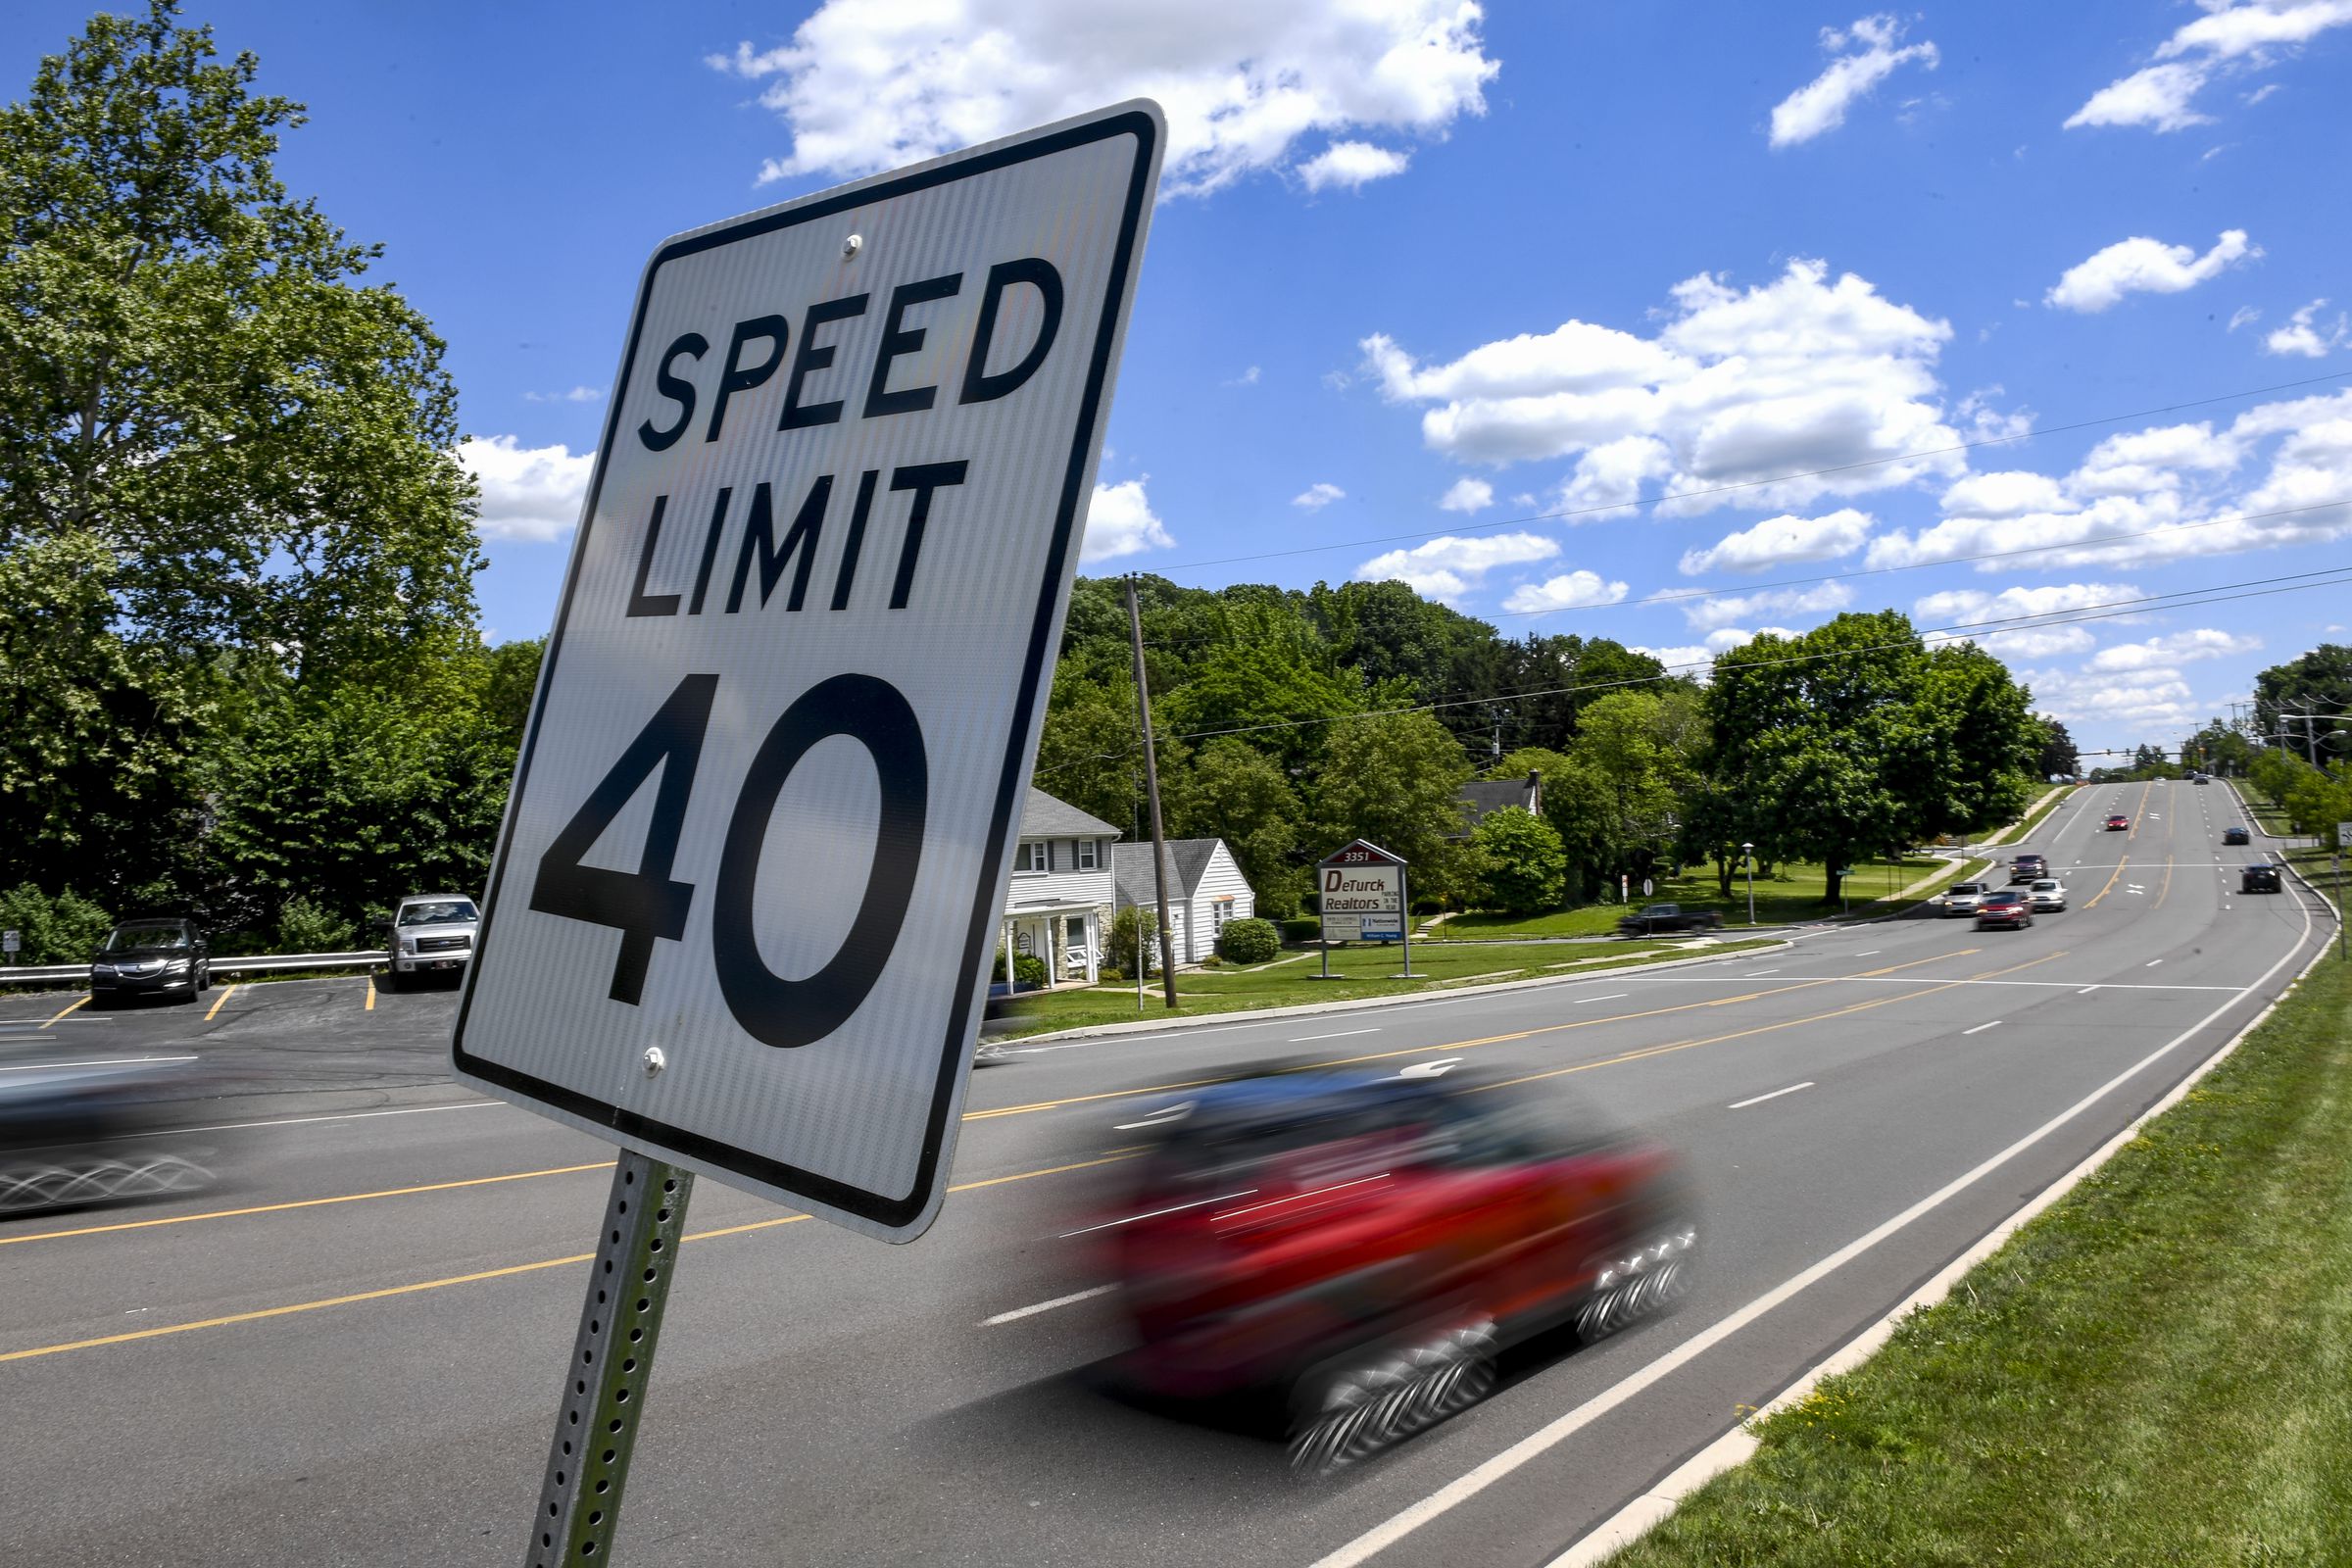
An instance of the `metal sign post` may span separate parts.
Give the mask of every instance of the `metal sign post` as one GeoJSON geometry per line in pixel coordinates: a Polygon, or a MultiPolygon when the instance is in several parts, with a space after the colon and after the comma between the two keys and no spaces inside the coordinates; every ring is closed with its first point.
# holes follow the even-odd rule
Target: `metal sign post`
{"type": "Polygon", "coordinates": [[[1411,968],[1410,951],[1409,869],[1400,862],[1397,869],[1401,919],[1399,924],[1402,958],[1401,978],[1419,978],[1411,968]]]}

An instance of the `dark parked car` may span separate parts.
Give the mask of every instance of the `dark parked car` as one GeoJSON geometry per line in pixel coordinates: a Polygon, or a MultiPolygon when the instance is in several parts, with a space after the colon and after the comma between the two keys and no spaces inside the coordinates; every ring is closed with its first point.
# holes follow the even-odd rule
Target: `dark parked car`
{"type": "Polygon", "coordinates": [[[2018,928],[2030,927],[2034,919],[2028,895],[2015,889],[2002,889],[1986,894],[1979,903],[1976,909],[1977,928],[1981,930],[1995,927],[2018,928]]]}
{"type": "Polygon", "coordinates": [[[1223,1402],[1286,1417],[1294,1468],[1320,1475],[1444,1419],[1486,1395],[1502,1348],[1561,1324],[1594,1338],[1680,1298],[1699,1237],[1673,1156],[1659,1147],[1611,1131],[1557,1097],[1531,1098],[1491,1077],[1458,1072],[1438,1079],[1319,1070],[1259,1073],[1200,1089],[1158,1132],[1132,1187],[1092,1234],[1141,1342],[1122,1363],[1130,1384],[1160,1398],[1223,1402]]]}
{"type": "Polygon", "coordinates": [[[2225,828],[2222,841],[2225,846],[2238,846],[2249,845],[2251,841],[2249,830],[2241,825],[2232,825],[2225,828]]]}
{"type": "Polygon", "coordinates": [[[1722,913],[1711,910],[1685,910],[1677,904],[1659,904],[1645,906],[1621,918],[1618,924],[1619,933],[1629,935],[1654,935],[1719,929],[1725,924],[1722,913]]]}
{"type": "Polygon", "coordinates": [[[90,983],[93,1006],[122,996],[176,995],[188,1001],[211,987],[209,944],[203,934],[181,917],[138,919],[122,923],[111,932],[92,960],[90,983]]]}
{"type": "Polygon", "coordinates": [[[2276,864],[2265,862],[2250,862],[2241,868],[2240,893],[2280,893],[2283,886],[2279,868],[2276,864]]]}
{"type": "Polygon", "coordinates": [[[2029,884],[2046,878],[2048,874],[2046,858],[2037,854],[2020,854],[2011,862],[2009,881],[2011,885],[2029,884]]]}

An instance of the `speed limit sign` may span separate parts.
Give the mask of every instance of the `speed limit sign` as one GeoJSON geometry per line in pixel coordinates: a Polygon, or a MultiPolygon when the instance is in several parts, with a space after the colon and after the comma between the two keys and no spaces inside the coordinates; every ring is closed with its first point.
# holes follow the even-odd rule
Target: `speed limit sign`
{"type": "Polygon", "coordinates": [[[892,1240],[919,1236],[940,1206],[985,983],[1157,179],[1163,126],[1155,106],[1136,102],[683,235],[659,248],[643,277],[496,859],[452,1051],[461,1078],[612,1141],[892,1240]]]}

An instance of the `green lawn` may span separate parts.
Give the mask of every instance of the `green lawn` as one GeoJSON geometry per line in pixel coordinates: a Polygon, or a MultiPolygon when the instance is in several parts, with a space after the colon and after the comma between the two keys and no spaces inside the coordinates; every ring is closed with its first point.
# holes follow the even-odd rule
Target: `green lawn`
{"type": "Polygon", "coordinates": [[[1763,941],[1731,942],[1699,950],[1675,942],[1602,947],[1584,944],[1487,946],[1414,941],[1411,953],[1417,979],[1398,978],[1401,949],[1362,946],[1335,949],[1331,955],[1332,981],[1317,980],[1320,954],[1291,955],[1262,965],[1180,972],[1177,977],[1179,1007],[1171,1014],[1156,979],[1148,986],[1139,1012],[1133,982],[1024,996],[1003,1009],[1022,1022],[1017,1032],[991,1036],[996,1041],[1054,1030],[1378,997],[1410,995],[1455,986],[1589,972],[1668,960],[1700,953],[1728,953],[1765,945],[1763,941]]]}
{"type": "MultiPolygon", "coordinates": [[[[1534,916],[1514,916],[1479,911],[1451,916],[1438,928],[1449,941],[1540,936],[1589,936],[1613,932],[1621,915],[1651,902],[1721,910],[1730,931],[1746,924],[1748,911],[1745,877],[1735,877],[1732,900],[1721,899],[1712,871],[1702,868],[1683,877],[1660,881],[1654,894],[1646,897],[1634,888],[1632,905],[1599,904],[1534,916]]],[[[1777,867],[1778,879],[1758,878],[1755,883],[1755,915],[1760,925],[1818,919],[1838,909],[1821,903],[1827,880],[1823,864],[1798,862],[1777,867]]],[[[1857,861],[1844,889],[1853,909],[1876,913],[1886,911],[1875,903],[1940,869],[1957,869],[1944,859],[1931,857],[1910,857],[1899,861],[1885,859],[1857,861]]]]}
{"type": "Polygon", "coordinates": [[[2233,1056],[2104,1167],[1960,1282],[1947,1300],[1907,1320],[1877,1357],[1759,1425],[1760,1452],[1701,1490],[1653,1534],[1610,1559],[1615,1568],[1949,1568],[1986,1564],[2340,1565],[2352,1561],[2352,964],[2328,956],[2233,1056]]]}

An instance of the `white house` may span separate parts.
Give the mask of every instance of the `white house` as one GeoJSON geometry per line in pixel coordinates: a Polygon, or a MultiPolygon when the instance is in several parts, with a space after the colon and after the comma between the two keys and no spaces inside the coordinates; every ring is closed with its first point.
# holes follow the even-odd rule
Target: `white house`
{"type": "MultiPolygon", "coordinates": [[[[1217,936],[1229,920],[1254,915],[1254,895],[1222,838],[1169,840],[1166,845],[1169,917],[1176,962],[1195,963],[1212,954],[1217,936]]],[[[1138,906],[1157,910],[1150,844],[1114,844],[1116,907],[1138,906]]],[[[1133,956],[1120,955],[1117,960],[1131,967],[1133,956]]]]}
{"type": "Polygon", "coordinates": [[[1102,962],[1101,954],[1114,900],[1112,847],[1121,830],[1032,787],[1024,807],[1012,872],[1008,882],[1001,940],[1009,953],[1036,956],[1046,963],[1049,986],[1096,982],[1102,962]]]}

